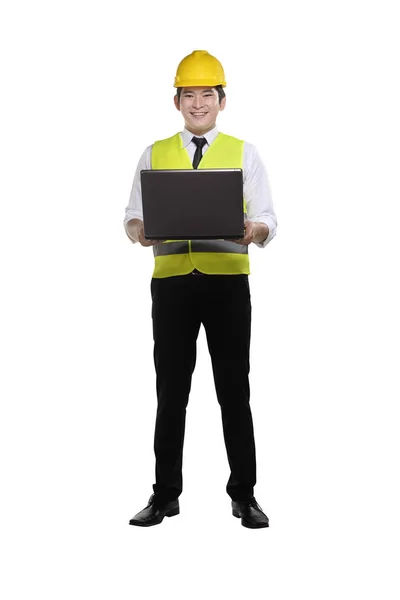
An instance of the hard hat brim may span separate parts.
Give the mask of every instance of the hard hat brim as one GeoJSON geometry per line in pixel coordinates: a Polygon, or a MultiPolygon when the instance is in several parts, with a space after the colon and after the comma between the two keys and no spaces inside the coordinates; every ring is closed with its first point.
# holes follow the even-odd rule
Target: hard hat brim
{"type": "Polygon", "coordinates": [[[215,87],[219,85],[226,87],[226,81],[222,81],[217,79],[210,79],[210,78],[202,80],[198,79],[189,79],[180,81],[175,78],[174,87],[178,88],[183,87],[215,87]]]}

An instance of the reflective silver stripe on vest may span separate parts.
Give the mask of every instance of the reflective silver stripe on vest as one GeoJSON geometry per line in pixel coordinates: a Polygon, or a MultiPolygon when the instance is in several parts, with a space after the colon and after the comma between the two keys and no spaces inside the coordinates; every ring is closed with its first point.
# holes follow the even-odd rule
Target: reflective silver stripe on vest
{"type": "Polygon", "coordinates": [[[161,243],[153,246],[153,252],[154,256],[163,256],[173,254],[185,254],[189,252],[189,247],[188,242],[184,241],[174,242],[161,243]]]}
{"type": "MultiPolygon", "coordinates": [[[[193,253],[202,252],[248,254],[248,246],[244,246],[233,242],[214,240],[192,240],[191,246],[191,250],[193,253]]],[[[189,247],[188,242],[168,242],[153,246],[153,252],[154,256],[163,256],[177,254],[184,254],[189,253],[189,247]]]]}
{"type": "Polygon", "coordinates": [[[248,246],[244,246],[236,243],[227,241],[211,240],[193,240],[191,244],[191,248],[192,252],[204,252],[225,253],[248,254],[248,246]]]}

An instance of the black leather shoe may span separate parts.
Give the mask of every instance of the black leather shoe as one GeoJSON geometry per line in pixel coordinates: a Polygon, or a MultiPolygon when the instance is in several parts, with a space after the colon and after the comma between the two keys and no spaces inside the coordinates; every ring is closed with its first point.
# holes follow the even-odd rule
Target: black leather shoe
{"type": "Polygon", "coordinates": [[[179,506],[179,500],[175,499],[166,503],[160,504],[156,499],[153,493],[149,499],[148,504],[145,508],[134,516],[129,522],[130,525],[143,526],[152,526],[161,523],[165,516],[169,517],[177,515],[180,511],[179,506]]]}
{"type": "Polygon", "coordinates": [[[269,520],[260,507],[253,496],[251,499],[236,501],[232,500],[232,515],[243,520],[241,522],[243,526],[250,528],[256,528],[269,527],[269,520]]]}

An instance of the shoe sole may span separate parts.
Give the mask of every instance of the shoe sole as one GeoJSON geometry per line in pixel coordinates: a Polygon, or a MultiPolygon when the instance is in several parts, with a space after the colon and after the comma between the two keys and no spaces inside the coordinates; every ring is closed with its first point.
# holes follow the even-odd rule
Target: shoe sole
{"type": "Polygon", "coordinates": [[[165,516],[170,517],[178,515],[180,512],[180,507],[178,507],[171,510],[160,518],[159,520],[148,523],[140,521],[138,521],[130,520],[129,524],[131,525],[147,527],[147,526],[151,526],[156,525],[161,523],[165,516]]]}
{"type": "MultiPolygon", "coordinates": [[[[242,518],[242,524],[244,527],[251,528],[262,528],[269,527],[269,523],[265,524],[251,524],[245,522],[242,518]]],[[[232,514],[237,518],[241,518],[241,514],[237,511],[238,510],[232,509],[232,514]]]]}

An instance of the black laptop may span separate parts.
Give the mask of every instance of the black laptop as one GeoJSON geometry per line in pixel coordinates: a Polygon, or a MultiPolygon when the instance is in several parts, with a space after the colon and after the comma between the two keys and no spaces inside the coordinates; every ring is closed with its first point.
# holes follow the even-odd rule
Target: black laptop
{"type": "Polygon", "coordinates": [[[144,230],[146,239],[171,240],[202,239],[227,239],[242,238],[244,234],[243,183],[242,169],[230,168],[232,169],[142,170],[141,177],[144,230]]]}

